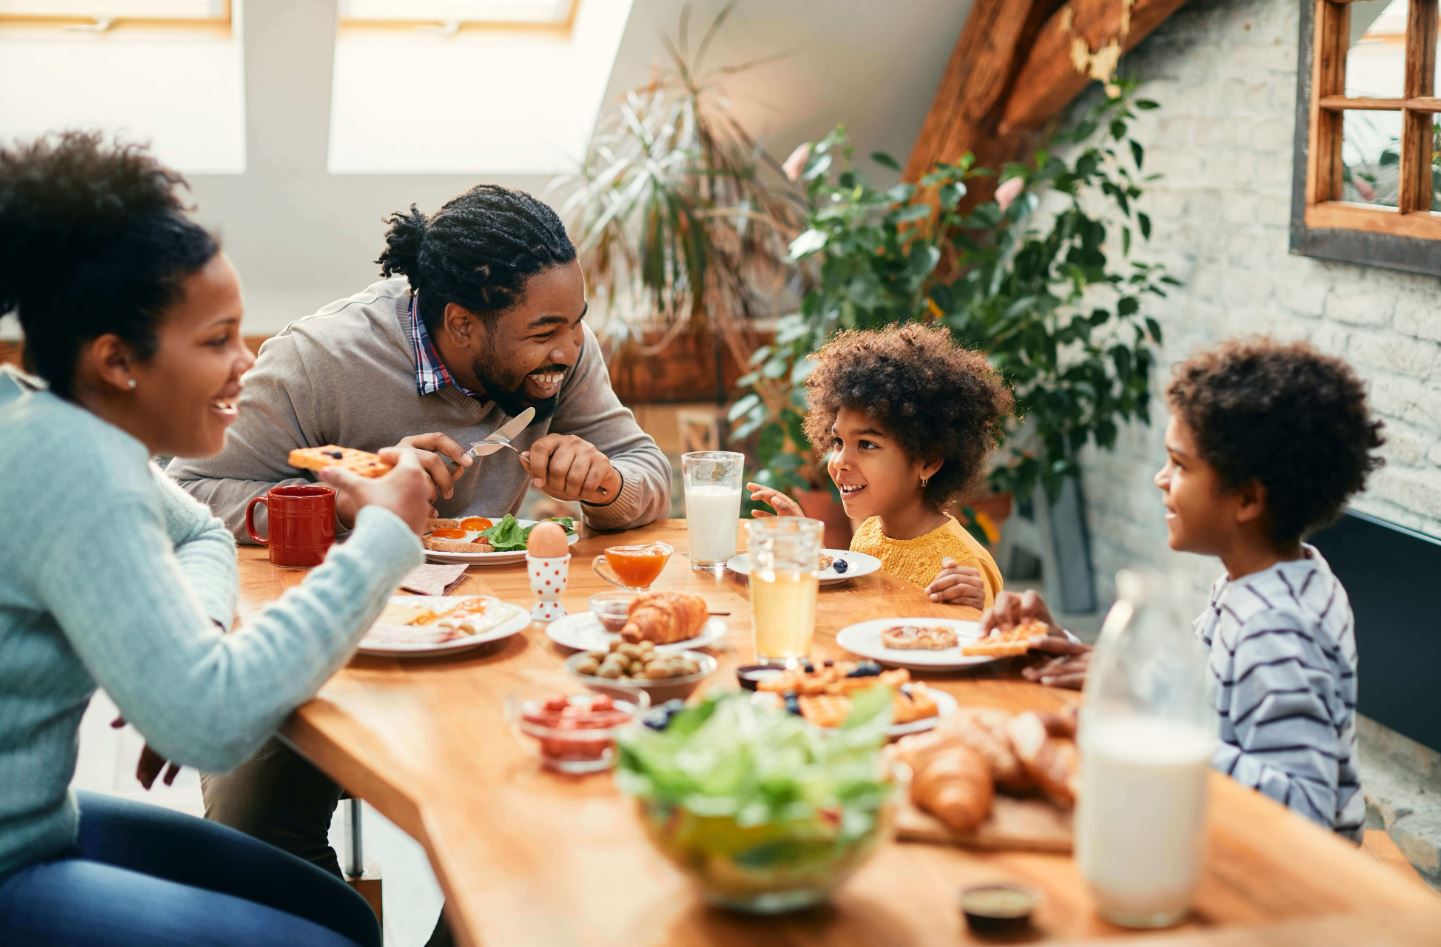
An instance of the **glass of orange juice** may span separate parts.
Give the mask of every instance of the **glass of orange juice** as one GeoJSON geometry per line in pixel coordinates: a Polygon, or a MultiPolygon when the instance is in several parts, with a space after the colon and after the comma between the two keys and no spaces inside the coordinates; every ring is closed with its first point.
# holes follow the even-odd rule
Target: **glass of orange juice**
{"type": "Polygon", "coordinates": [[[592,561],[592,568],[600,577],[613,584],[631,590],[639,591],[647,589],[660,574],[674,550],[668,543],[654,542],[642,545],[620,545],[608,547],[592,561]]]}
{"type": "Polygon", "coordinates": [[[824,524],[819,520],[796,517],[774,517],[748,521],[748,554],[751,560],[750,587],[757,663],[792,665],[808,659],[813,641],[818,583],[818,569],[824,524]]]}

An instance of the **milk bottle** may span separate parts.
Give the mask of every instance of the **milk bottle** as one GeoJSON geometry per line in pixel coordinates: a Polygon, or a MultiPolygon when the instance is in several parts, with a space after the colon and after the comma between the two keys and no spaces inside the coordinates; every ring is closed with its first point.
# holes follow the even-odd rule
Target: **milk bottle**
{"type": "Polygon", "coordinates": [[[1080,730],[1081,788],[1076,817],[1076,857],[1102,918],[1125,927],[1161,927],[1183,919],[1203,870],[1208,771],[1216,730],[1204,650],[1194,637],[1176,583],[1123,571],[1118,577],[1119,600],[1106,619],[1087,680],[1080,730]]]}

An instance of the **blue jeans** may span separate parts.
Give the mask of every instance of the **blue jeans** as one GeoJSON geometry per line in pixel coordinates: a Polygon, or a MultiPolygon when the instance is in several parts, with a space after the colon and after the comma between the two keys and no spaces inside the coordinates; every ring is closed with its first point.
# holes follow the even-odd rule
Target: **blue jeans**
{"type": "Polygon", "coordinates": [[[328,947],[381,947],[381,934],[374,914],[364,900],[341,881],[314,866],[231,829],[168,810],[89,793],[79,793],[80,819],[76,847],[57,859],[28,866],[0,880],[0,941],[6,944],[125,947],[199,947],[203,945],[324,945],[328,947]]]}

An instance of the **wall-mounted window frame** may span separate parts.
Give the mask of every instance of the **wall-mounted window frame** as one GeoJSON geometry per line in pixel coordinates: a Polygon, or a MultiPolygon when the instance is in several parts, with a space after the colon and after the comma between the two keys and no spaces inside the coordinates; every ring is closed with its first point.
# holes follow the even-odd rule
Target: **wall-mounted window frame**
{"type": "Polygon", "coordinates": [[[342,30],[353,29],[414,29],[451,34],[474,31],[508,31],[569,36],[573,29],[580,0],[553,0],[554,11],[539,19],[519,13],[506,15],[504,2],[487,3],[482,0],[423,0],[401,4],[387,0],[340,0],[339,26],[342,30]],[[362,13],[367,8],[388,12],[362,13]],[[396,16],[389,15],[388,8],[395,8],[396,16]],[[407,15],[399,15],[402,9],[407,15]]]}
{"type": "Polygon", "coordinates": [[[232,0],[0,0],[0,28],[29,27],[105,32],[132,27],[205,29],[230,34],[233,24],[232,0]]]}
{"type": "Polygon", "coordinates": [[[1439,0],[1409,0],[1405,42],[1404,93],[1400,98],[1356,98],[1345,95],[1351,0],[1301,0],[1291,231],[1291,252],[1322,258],[1441,275],[1441,213],[1433,212],[1433,127],[1441,113],[1441,98],[1436,95],[1435,82],[1439,0]],[[1393,208],[1343,200],[1342,128],[1347,114],[1387,111],[1401,116],[1397,206],[1393,208]]]}

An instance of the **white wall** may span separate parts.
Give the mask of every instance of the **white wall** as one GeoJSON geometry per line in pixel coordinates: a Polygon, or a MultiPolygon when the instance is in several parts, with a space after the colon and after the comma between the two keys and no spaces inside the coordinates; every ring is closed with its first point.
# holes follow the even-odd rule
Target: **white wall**
{"type": "Polygon", "coordinates": [[[1441,537],[1441,279],[1295,256],[1288,252],[1299,12],[1294,0],[1216,0],[1183,7],[1122,64],[1141,80],[1141,94],[1158,101],[1162,108],[1144,114],[1135,131],[1146,150],[1147,171],[1162,172],[1165,179],[1149,186],[1143,205],[1155,222],[1148,252],[1166,262],[1186,285],[1153,309],[1166,336],[1154,385],[1154,425],[1126,429],[1114,452],[1090,452],[1084,464],[1093,551],[1105,601],[1115,569],[1131,565],[1189,569],[1198,597],[1218,572],[1215,560],[1172,554],[1167,549],[1159,497],[1150,480],[1163,458],[1164,395],[1170,365],[1225,338],[1264,332],[1285,339],[1304,339],[1349,361],[1368,384],[1373,411],[1386,422],[1385,466],[1354,504],[1357,509],[1441,537]]]}
{"type": "MultiPolygon", "coordinates": [[[[377,276],[373,261],[382,247],[383,216],[414,202],[427,212],[481,180],[524,188],[548,197],[549,176],[454,174],[330,174],[327,165],[335,0],[244,0],[244,46],[246,110],[246,163],[242,175],[190,174],[201,219],[217,228],[244,281],[248,307],[247,332],[269,332],[329,301],[357,290],[377,276]]],[[[781,158],[800,140],[818,138],[839,121],[847,123],[862,155],[877,149],[907,156],[969,9],[969,0],[912,0],[900,5],[860,0],[742,0],[708,60],[716,66],[789,50],[787,58],[734,79],[727,87],[749,127],[781,158]]],[[[604,88],[603,109],[665,62],[662,33],[674,35],[683,4],[677,0],[634,0],[613,70],[604,88]]],[[[692,16],[693,35],[722,7],[721,0],[696,0],[692,16]]],[[[397,139],[407,136],[407,115],[399,108],[388,119],[397,139]]],[[[27,88],[44,102],[44,85],[27,88]]],[[[407,62],[402,68],[424,69],[424,62],[407,62]]],[[[0,331],[15,332],[12,319],[0,331]]]]}

